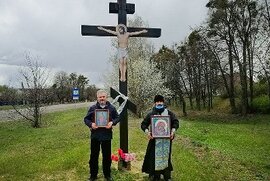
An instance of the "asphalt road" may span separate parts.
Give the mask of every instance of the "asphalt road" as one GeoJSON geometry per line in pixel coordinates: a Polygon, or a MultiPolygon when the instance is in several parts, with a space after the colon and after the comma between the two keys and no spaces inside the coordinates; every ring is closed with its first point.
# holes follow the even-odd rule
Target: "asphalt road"
{"type": "MultiPolygon", "coordinates": [[[[93,102],[86,102],[82,103],[66,104],[64,104],[54,105],[42,107],[42,112],[44,113],[57,112],[66,110],[71,109],[84,108],[84,107],[86,108],[93,104],[93,102]]],[[[16,110],[3,110],[1,111],[0,112],[0,121],[12,121],[22,118],[14,111],[16,110]]]]}

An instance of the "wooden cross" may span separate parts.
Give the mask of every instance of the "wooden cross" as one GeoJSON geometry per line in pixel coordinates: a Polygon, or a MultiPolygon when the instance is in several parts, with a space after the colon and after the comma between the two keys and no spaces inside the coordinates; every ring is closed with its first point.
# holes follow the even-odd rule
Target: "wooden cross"
{"type": "MultiPolygon", "coordinates": [[[[135,10],[135,4],[127,3],[126,4],[126,0],[117,0],[117,3],[114,3],[110,2],[109,5],[109,13],[114,13],[118,14],[118,24],[124,24],[126,27],[127,19],[127,14],[134,14],[135,10]]],[[[120,115],[121,122],[120,123],[120,148],[126,153],[128,153],[128,119],[127,108],[131,109],[132,111],[136,110],[136,107],[132,102],[128,101],[128,102],[120,115]]],[[[100,25],[81,25],[81,32],[82,36],[116,36],[107,32],[99,30],[100,25]]],[[[130,32],[140,31],[146,29],[147,33],[140,34],[138,35],[134,35],[134,37],[149,37],[156,38],[160,37],[161,33],[161,29],[157,28],[145,28],[127,27],[127,31],[130,32]]],[[[119,81],[119,92],[126,96],[127,96],[127,80],[125,81],[119,81]]],[[[111,88],[111,94],[114,99],[118,95],[117,91],[116,91],[111,88]]],[[[103,27],[110,30],[115,31],[116,27],[114,26],[101,26],[103,27]]],[[[130,163],[128,164],[123,163],[123,165],[122,166],[127,168],[130,167],[130,163]]],[[[127,76],[127,71],[125,76],[126,78],[127,76]]],[[[120,98],[120,102],[121,104],[121,100],[120,98]]]]}

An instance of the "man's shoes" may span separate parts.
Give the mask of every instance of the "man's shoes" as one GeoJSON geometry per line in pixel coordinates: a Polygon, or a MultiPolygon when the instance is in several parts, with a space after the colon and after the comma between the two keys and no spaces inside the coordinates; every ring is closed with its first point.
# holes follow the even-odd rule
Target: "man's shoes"
{"type": "Polygon", "coordinates": [[[113,181],[113,178],[109,176],[104,178],[106,179],[104,180],[109,181],[113,181]]]}
{"type": "Polygon", "coordinates": [[[97,177],[91,177],[87,180],[89,181],[93,181],[97,180],[97,177]]]}

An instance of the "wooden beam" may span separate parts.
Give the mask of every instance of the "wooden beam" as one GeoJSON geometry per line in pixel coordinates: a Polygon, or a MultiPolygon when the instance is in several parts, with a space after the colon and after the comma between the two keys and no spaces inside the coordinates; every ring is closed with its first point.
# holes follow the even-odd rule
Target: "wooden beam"
{"type": "MultiPolygon", "coordinates": [[[[95,25],[81,25],[81,34],[84,36],[116,36],[98,29],[96,28],[100,26],[99,25],[93,26],[95,25]]],[[[161,29],[157,28],[145,28],[127,27],[129,33],[130,32],[140,31],[144,29],[145,29],[149,32],[145,33],[143,33],[138,35],[132,36],[130,37],[146,37],[157,38],[161,36],[161,29]]],[[[115,31],[115,26],[101,26],[103,27],[110,30],[115,31]]]]}
{"type": "MultiPolygon", "coordinates": [[[[114,13],[118,14],[119,12],[119,4],[117,3],[110,2],[109,5],[109,13],[114,13]]],[[[127,3],[126,2],[126,7],[125,9],[127,14],[134,14],[135,12],[135,4],[127,3]]]]}
{"type": "MultiPolygon", "coordinates": [[[[135,114],[137,114],[137,106],[135,104],[128,100],[127,103],[127,108],[132,112],[135,114]]],[[[110,88],[110,93],[112,98],[116,98],[119,94],[118,92],[111,87],[110,88]]],[[[124,99],[120,97],[118,101],[119,101],[120,104],[124,102],[124,99]]]]}

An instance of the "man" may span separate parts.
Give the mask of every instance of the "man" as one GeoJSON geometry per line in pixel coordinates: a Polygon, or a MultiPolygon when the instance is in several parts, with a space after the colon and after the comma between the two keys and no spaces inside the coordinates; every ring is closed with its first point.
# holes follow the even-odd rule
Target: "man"
{"type": "Polygon", "coordinates": [[[118,55],[119,61],[120,67],[119,65],[120,71],[120,81],[126,82],[126,78],[125,76],[127,67],[128,49],[127,51],[128,44],[128,40],[129,36],[132,36],[137,35],[143,33],[147,33],[147,30],[145,30],[134,32],[127,32],[127,28],[124,24],[120,24],[116,26],[116,31],[113,31],[109,29],[106,29],[102,27],[98,27],[98,29],[112,34],[117,36],[118,40],[118,55]]]}
{"type": "Polygon", "coordinates": [[[103,172],[104,176],[107,181],[113,180],[111,176],[111,148],[112,130],[112,126],[117,124],[119,121],[119,116],[116,109],[111,103],[107,101],[107,92],[103,90],[98,90],[97,93],[97,103],[90,107],[84,119],[85,124],[90,128],[91,132],[91,143],[90,147],[91,151],[89,163],[90,171],[90,176],[89,181],[93,181],[97,179],[98,171],[98,163],[100,148],[101,146],[102,152],[102,159],[103,172]],[[98,127],[95,122],[95,110],[98,110],[96,109],[101,109],[108,110],[109,112],[109,118],[108,123],[106,127],[98,127]]]}
{"type": "Polygon", "coordinates": [[[161,95],[156,95],[154,98],[154,106],[144,119],[141,124],[141,129],[147,134],[149,141],[146,152],[142,168],[142,172],[149,173],[149,180],[159,180],[161,173],[164,177],[164,180],[169,181],[171,180],[171,172],[173,169],[171,161],[171,155],[172,141],[175,135],[175,131],[179,128],[179,122],[175,115],[172,111],[168,110],[164,104],[164,97],[161,95]],[[169,116],[170,120],[170,138],[153,138],[151,131],[149,127],[151,123],[151,117],[155,115],[169,116]]]}

